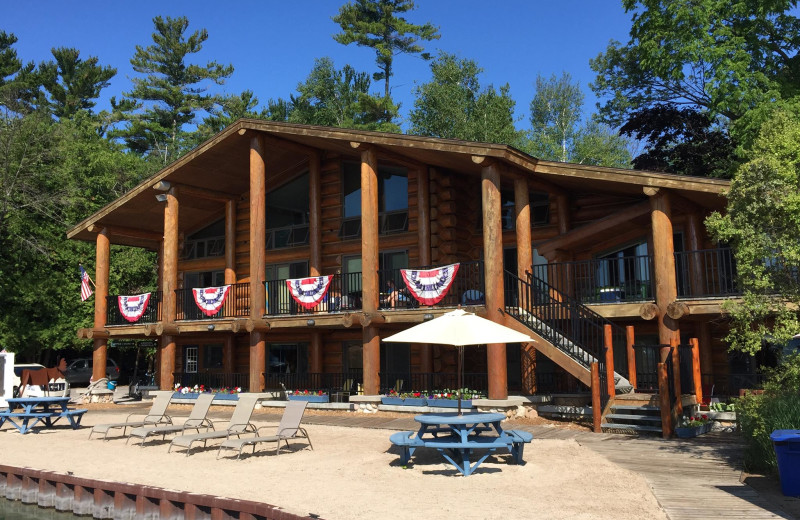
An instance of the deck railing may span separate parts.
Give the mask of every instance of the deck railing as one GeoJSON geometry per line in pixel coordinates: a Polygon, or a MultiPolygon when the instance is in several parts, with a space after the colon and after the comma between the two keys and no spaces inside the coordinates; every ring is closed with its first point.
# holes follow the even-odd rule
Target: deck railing
{"type": "Polygon", "coordinates": [[[250,287],[249,283],[239,283],[237,284],[232,284],[222,307],[216,314],[209,316],[202,312],[195,301],[192,289],[179,289],[175,291],[176,297],[177,320],[204,320],[221,319],[250,316],[250,287]]]}
{"type": "Polygon", "coordinates": [[[240,388],[244,391],[249,390],[249,373],[228,373],[203,371],[201,372],[177,372],[173,374],[175,383],[184,386],[189,386],[202,385],[209,389],[236,388],[240,388]]]}
{"type": "Polygon", "coordinates": [[[347,372],[335,373],[265,373],[266,390],[282,390],[284,386],[288,391],[301,390],[335,392],[347,392],[354,393],[359,385],[363,384],[363,373],[359,369],[347,372]]]}
{"type": "Polygon", "coordinates": [[[134,322],[128,321],[122,314],[119,309],[119,296],[106,296],[107,308],[106,324],[110,326],[119,325],[130,325],[156,323],[161,320],[161,291],[155,291],[150,293],[150,297],[148,305],[143,314],[139,319],[134,322]]]}
{"type": "MultiPolygon", "coordinates": [[[[458,374],[454,372],[450,373],[394,372],[383,372],[379,373],[382,394],[384,394],[393,389],[399,392],[428,391],[454,389],[458,389],[458,374]]],[[[462,377],[462,388],[466,388],[487,394],[488,389],[488,373],[464,373],[462,377]]]]}
{"type": "MultiPolygon", "coordinates": [[[[468,261],[459,263],[459,268],[445,297],[434,306],[437,307],[456,307],[460,305],[483,305],[485,291],[483,261],[468,261]]],[[[390,309],[403,309],[424,307],[409,293],[399,268],[378,271],[381,296],[381,308],[390,309]],[[400,292],[400,296],[396,299],[389,298],[388,287],[390,280],[400,292]]],[[[431,269],[438,266],[422,266],[414,269],[431,269]]]]}
{"type": "Polygon", "coordinates": [[[695,298],[726,297],[740,295],[741,291],[736,282],[736,268],[734,256],[730,248],[713,249],[679,252],[675,253],[677,284],[677,298],[695,298]]]}
{"type": "Polygon", "coordinates": [[[297,303],[291,295],[285,278],[266,281],[266,315],[292,315],[312,313],[351,312],[362,309],[362,275],[359,271],[354,273],[346,273],[333,276],[327,292],[321,301],[311,309],[306,309],[297,303]]]}

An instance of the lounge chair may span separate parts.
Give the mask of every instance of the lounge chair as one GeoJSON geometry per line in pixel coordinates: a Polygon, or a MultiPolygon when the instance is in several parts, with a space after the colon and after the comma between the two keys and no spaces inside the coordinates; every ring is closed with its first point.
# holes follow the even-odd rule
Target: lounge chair
{"type": "Polygon", "coordinates": [[[250,421],[254,409],[257,402],[265,397],[263,394],[246,394],[239,394],[238,401],[226,430],[200,432],[195,434],[183,435],[175,437],[170,444],[168,452],[171,452],[172,447],[177,446],[186,448],[186,455],[189,456],[192,445],[196,442],[203,442],[203,446],[206,447],[208,440],[224,438],[230,438],[231,435],[239,435],[249,432],[257,433],[257,428],[250,421]]]}
{"type": "Polygon", "coordinates": [[[217,458],[219,458],[223,449],[233,449],[238,450],[237,459],[240,458],[242,451],[245,446],[252,445],[254,454],[256,444],[264,442],[277,442],[276,454],[280,454],[281,440],[288,448],[288,440],[300,438],[305,438],[308,442],[309,447],[313,450],[313,446],[306,430],[300,427],[301,421],[308,402],[306,401],[288,401],[279,425],[274,435],[262,436],[256,433],[256,437],[246,437],[228,438],[220,445],[217,458]]]}
{"type": "Polygon", "coordinates": [[[104,434],[103,438],[108,440],[107,435],[112,430],[122,428],[124,437],[127,432],[127,428],[135,428],[149,425],[153,426],[161,424],[172,424],[172,418],[166,413],[173,391],[162,391],[153,393],[157,394],[150,409],[147,414],[133,413],[128,416],[125,422],[102,424],[95,425],[90,432],[89,439],[95,432],[104,434]],[[144,415],[144,419],[133,421],[131,420],[131,416],[144,415]]]}
{"type": "Polygon", "coordinates": [[[194,430],[199,434],[201,429],[212,430],[214,429],[213,423],[207,417],[208,412],[214,398],[214,394],[210,393],[201,393],[197,398],[189,416],[183,424],[172,424],[157,426],[142,426],[134,428],[128,437],[126,444],[133,438],[141,438],[140,446],[144,446],[149,435],[161,435],[163,440],[166,435],[175,433],[184,434],[189,430],[194,430]]]}

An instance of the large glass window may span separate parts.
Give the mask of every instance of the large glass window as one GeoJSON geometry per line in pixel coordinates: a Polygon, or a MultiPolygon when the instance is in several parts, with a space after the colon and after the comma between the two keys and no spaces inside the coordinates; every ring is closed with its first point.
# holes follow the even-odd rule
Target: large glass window
{"type": "MultiPolygon", "coordinates": [[[[541,226],[549,224],[550,220],[549,209],[549,195],[545,192],[540,192],[536,191],[531,193],[529,197],[531,226],[541,226]]],[[[516,221],[515,200],[513,191],[505,191],[501,191],[502,217],[502,227],[506,230],[511,230],[515,229],[516,221]]]]}
{"type": "Polygon", "coordinates": [[[218,370],[223,368],[223,358],[224,346],[220,344],[203,345],[203,368],[206,370],[218,370]]]}
{"type": "Polygon", "coordinates": [[[296,343],[269,343],[268,363],[266,368],[268,373],[308,373],[308,343],[302,342],[296,343]]]}
{"type": "Polygon", "coordinates": [[[306,173],[268,193],[266,197],[266,250],[309,244],[309,223],[308,174],[306,173]]]}
{"type": "Polygon", "coordinates": [[[192,234],[185,238],[181,258],[187,260],[223,256],[225,244],[225,226],[224,219],[220,219],[212,224],[192,234]]]}
{"type": "Polygon", "coordinates": [[[289,279],[301,278],[308,276],[308,262],[295,262],[291,263],[266,265],[266,310],[267,314],[292,314],[295,309],[295,303],[290,294],[287,286],[284,280],[289,279]]]}
{"type": "MultiPolygon", "coordinates": [[[[408,174],[406,168],[381,166],[378,169],[378,191],[379,233],[386,234],[405,232],[408,228],[408,174]]],[[[343,176],[343,219],[340,234],[341,238],[355,238],[360,236],[361,196],[361,163],[345,162],[343,176]]]]}

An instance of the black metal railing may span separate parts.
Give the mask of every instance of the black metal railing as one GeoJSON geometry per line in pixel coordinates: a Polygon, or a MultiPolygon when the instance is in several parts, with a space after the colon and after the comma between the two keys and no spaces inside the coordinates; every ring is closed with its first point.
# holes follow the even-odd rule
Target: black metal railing
{"type": "Polygon", "coordinates": [[[176,297],[176,320],[204,320],[221,319],[250,316],[250,283],[239,283],[237,284],[232,284],[221,308],[214,314],[210,316],[204,313],[198,305],[195,300],[193,289],[179,289],[175,291],[176,297]]]}
{"type": "Polygon", "coordinates": [[[293,315],[311,313],[350,312],[362,309],[362,276],[361,272],[351,273],[337,274],[332,278],[327,292],[320,302],[308,309],[299,304],[291,295],[286,279],[269,280],[265,282],[266,294],[266,315],[293,315]]]}
{"type": "Polygon", "coordinates": [[[762,389],[765,381],[765,375],[761,373],[746,373],[712,374],[704,373],[701,375],[703,383],[703,393],[704,399],[709,399],[713,396],[724,400],[728,397],[738,397],[741,390],[751,389],[762,389]]]}
{"type": "MultiPolygon", "coordinates": [[[[434,307],[456,307],[460,305],[483,305],[485,300],[484,270],[482,261],[468,261],[459,263],[458,270],[445,296],[434,307]]],[[[403,309],[425,307],[408,292],[407,286],[399,269],[378,271],[379,279],[381,309],[403,309]],[[398,291],[397,295],[393,296],[389,289],[398,291]]],[[[423,266],[415,269],[432,269],[438,266],[423,266]]]]}
{"type": "Polygon", "coordinates": [[[536,371],[536,393],[540,395],[558,393],[582,393],[586,391],[586,387],[579,382],[575,377],[563,370],[555,370],[551,371],[536,371]]]}
{"type": "Polygon", "coordinates": [[[150,297],[146,308],[143,315],[132,323],[120,312],[118,296],[106,296],[107,308],[106,324],[110,326],[117,325],[127,325],[151,323],[155,323],[161,320],[161,291],[150,292],[150,297]]]}
{"type": "Polygon", "coordinates": [[[363,372],[359,370],[348,371],[350,372],[336,373],[265,373],[265,385],[267,390],[280,390],[285,389],[290,391],[301,390],[317,391],[321,390],[330,393],[339,392],[346,392],[355,393],[359,385],[363,385],[363,372]]]}
{"type": "Polygon", "coordinates": [[[184,386],[189,386],[202,385],[209,389],[240,388],[244,391],[247,391],[249,387],[249,373],[232,373],[210,372],[204,371],[202,372],[177,372],[173,374],[175,383],[184,386]]]}
{"type": "Polygon", "coordinates": [[[652,256],[633,256],[629,257],[595,259],[583,261],[561,262],[537,265],[532,266],[532,276],[546,282],[563,294],[568,294],[583,304],[646,301],[654,299],[652,268],[652,256]]]}
{"type": "Polygon", "coordinates": [[[637,345],[633,345],[635,355],[636,369],[636,378],[637,382],[636,391],[646,393],[657,393],[659,389],[658,386],[658,371],[657,366],[660,361],[660,352],[664,345],[637,345]]]}
{"type": "MultiPolygon", "coordinates": [[[[458,389],[458,373],[420,373],[398,372],[382,372],[379,374],[381,391],[384,394],[393,389],[399,392],[428,391],[454,389],[458,389]]],[[[488,373],[463,373],[461,388],[466,388],[480,392],[486,396],[488,389],[488,373]]]]}
{"type": "Polygon", "coordinates": [[[718,248],[716,249],[676,252],[675,257],[677,284],[677,294],[678,298],[726,297],[739,295],[743,293],[736,283],[736,264],[731,248],[718,248]]]}
{"type": "Polygon", "coordinates": [[[505,285],[506,312],[568,355],[585,368],[590,369],[593,362],[597,362],[600,370],[600,390],[601,400],[604,404],[609,398],[607,389],[605,363],[605,326],[610,325],[612,332],[612,344],[625,345],[625,335],[624,330],[567,295],[560,293],[547,283],[535,277],[530,277],[527,282],[506,270],[504,279],[505,285]]]}

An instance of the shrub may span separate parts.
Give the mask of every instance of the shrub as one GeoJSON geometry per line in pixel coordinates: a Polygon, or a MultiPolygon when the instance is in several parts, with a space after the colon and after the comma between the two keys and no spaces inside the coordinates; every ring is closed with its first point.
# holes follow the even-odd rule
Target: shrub
{"type": "Polygon", "coordinates": [[[800,429],[800,354],[795,354],[784,360],[780,367],[771,371],[767,376],[763,393],[759,394],[749,393],[736,400],[737,421],[747,445],[745,453],[745,466],[750,471],[776,472],[777,463],[770,435],[776,429],[800,429]]]}

